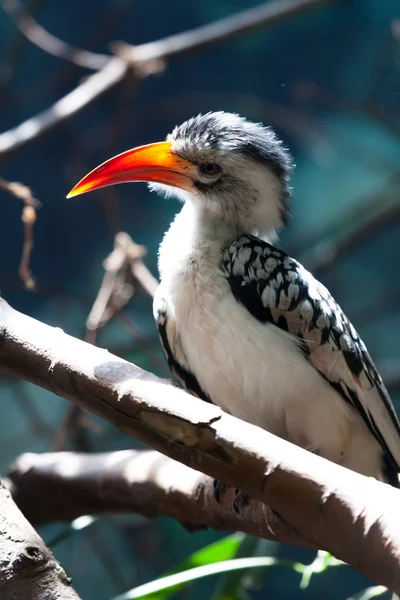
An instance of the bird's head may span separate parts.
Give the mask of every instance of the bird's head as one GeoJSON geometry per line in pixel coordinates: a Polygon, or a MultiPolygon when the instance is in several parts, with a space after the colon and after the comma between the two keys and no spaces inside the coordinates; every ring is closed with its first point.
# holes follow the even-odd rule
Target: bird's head
{"type": "Polygon", "coordinates": [[[139,147],[125,152],[108,160],[83,178],[71,191],[68,198],[114,184],[137,181],[150,181],[151,188],[191,203],[204,215],[217,220],[232,222],[242,231],[272,234],[286,224],[289,212],[288,202],[290,194],[289,180],[292,167],[291,157],[271,128],[251,122],[234,114],[222,112],[214,112],[192,118],[175,128],[166,141],[139,147]]]}

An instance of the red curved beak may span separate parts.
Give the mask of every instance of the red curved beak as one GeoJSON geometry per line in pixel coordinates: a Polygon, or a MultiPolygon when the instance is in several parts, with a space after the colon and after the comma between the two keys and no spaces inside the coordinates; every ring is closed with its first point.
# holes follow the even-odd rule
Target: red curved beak
{"type": "Polygon", "coordinates": [[[67,199],[81,194],[115,184],[140,181],[161,183],[186,190],[192,190],[195,167],[192,163],[183,159],[171,150],[171,142],[160,142],[135,148],[122,153],[106,161],[86,175],[68,194],[67,199]]]}

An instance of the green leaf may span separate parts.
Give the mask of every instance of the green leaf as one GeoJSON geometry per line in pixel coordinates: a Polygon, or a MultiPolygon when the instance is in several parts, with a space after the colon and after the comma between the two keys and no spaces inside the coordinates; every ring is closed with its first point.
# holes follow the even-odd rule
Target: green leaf
{"type": "MultiPolygon", "coordinates": [[[[221,574],[260,569],[273,566],[283,566],[291,568],[302,576],[300,587],[304,588],[308,586],[313,573],[322,573],[329,567],[345,565],[327,552],[319,551],[314,561],[309,565],[290,561],[271,556],[257,556],[242,558],[231,558],[241,551],[240,555],[251,552],[255,553],[266,550],[265,544],[261,544],[254,538],[240,534],[233,534],[205,547],[194,553],[173,571],[151,582],[136,587],[119,596],[115,597],[114,600],[135,600],[143,597],[149,600],[164,600],[181,589],[185,585],[189,584],[198,579],[221,574]],[[222,556],[229,557],[221,560],[222,556]]],[[[214,594],[214,600],[241,600],[246,597],[242,588],[243,572],[240,576],[229,580],[225,580],[225,587],[217,588],[219,595],[214,594]]],[[[368,600],[375,596],[371,595],[347,600],[368,600]]],[[[377,586],[374,590],[376,596],[381,593],[381,586],[377,586]]]]}
{"type": "MultiPolygon", "coordinates": [[[[239,570],[224,574],[220,579],[217,584],[212,597],[212,600],[240,600],[243,596],[242,582],[248,571],[242,572],[239,570]]],[[[249,535],[245,535],[236,553],[236,558],[250,557],[256,554],[259,539],[249,535]]]]}
{"type": "MultiPolygon", "coordinates": [[[[250,569],[242,571],[234,571],[226,574],[221,577],[217,585],[213,595],[212,600],[240,600],[249,598],[244,588],[254,588],[261,587],[265,575],[265,571],[261,569],[250,569]]],[[[279,545],[272,541],[253,537],[247,535],[244,539],[237,553],[236,558],[248,557],[255,556],[253,557],[267,556],[276,558],[276,554],[279,550],[279,545]]]]}
{"type": "Polygon", "coordinates": [[[302,565],[301,563],[297,563],[295,568],[302,576],[300,584],[300,589],[306,589],[308,586],[313,575],[318,574],[323,572],[330,567],[341,566],[347,564],[339,560],[334,557],[329,553],[325,551],[319,550],[314,560],[311,564],[307,565],[302,565]]]}
{"type": "Polygon", "coordinates": [[[247,536],[244,534],[239,532],[225,537],[213,543],[208,545],[192,554],[188,559],[177,568],[174,572],[193,567],[200,566],[231,559],[235,557],[241,545],[247,536]]]}
{"type": "Polygon", "coordinates": [[[86,528],[92,524],[97,520],[97,517],[96,517],[89,515],[83,515],[79,517],[78,517],[71,522],[70,525],[71,529],[78,531],[86,528]]]}
{"type": "Polygon", "coordinates": [[[255,568],[264,568],[277,565],[288,566],[293,566],[292,562],[271,557],[252,557],[229,560],[201,566],[178,573],[164,577],[134,588],[123,594],[114,598],[114,600],[135,600],[139,598],[148,598],[153,594],[160,591],[170,589],[176,589],[176,586],[192,582],[198,579],[236,570],[255,568]]]}
{"type": "MultiPolygon", "coordinates": [[[[238,532],[231,535],[229,535],[198,550],[192,554],[180,564],[164,573],[161,577],[172,575],[186,571],[193,568],[211,564],[222,561],[233,559],[246,536],[242,533],[238,532]]],[[[166,588],[147,595],[148,600],[166,600],[182,588],[186,582],[176,585],[172,588],[166,588]]]]}
{"type": "Polygon", "coordinates": [[[349,598],[346,600],[371,600],[371,599],[382,595],[389,591],[385,586],[372,586],[349,598]]]}
{"type": "MultiPolygon", "coordinates": [[[[253,556],[267,556],[277,558],[281,547],[281,545],[277,543],[270,540],[262,539],[257,539],[257,545],[253,556]]],[[[252,570],[247,572],[244,577],[246,580],[246,586],[254,588],[261,588],[266,572],[262,570],[252,570]]]]}
{"type": "Polygon", "coordinates": [[[72,536],[74,532],[82,530],[88,527],[98,520],[98,518],[90,515],[83,515],[78,517],[71,522],[69,524],[63,531],[54,537],[51,541],[47,542],[47,544],[50,548],[54,548],[58,544],[72,536]]]}

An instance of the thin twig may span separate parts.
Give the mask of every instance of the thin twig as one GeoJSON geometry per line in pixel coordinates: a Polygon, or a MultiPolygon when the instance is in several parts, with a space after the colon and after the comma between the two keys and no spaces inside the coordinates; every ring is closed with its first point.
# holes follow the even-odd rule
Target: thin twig
{"type": "Polygon", "coordinates": [[[24,412],[27,421],[35,435],[46,437],[47,439],[51,439],[53,435],[53,430],[42,414],[39,408],[37,408],[34,401],[31,397],[27,390],[27,386],[20,380],[13,379],[9,382],[7,382],[8,388],[13,392],[13,400],[20,408],[24,412]]]}
{"type": "Polygon", "coordinates": [[[298,256],[305,266],[316,275],[333,264],[340,257],[349,252],[355,247],[368,240],[389,223],[393,222],[400,216],[400,206],[398,200],[400,185],[400,171],[396,170],[392,175],[385,190],[383,190],[367,199],[363,199],[361,211],[359,203],[343,211],[339,218],[326,229],[318,233],[317,239],[291,245],[290,252],[298,256]]]}
{"type": "MultiPolygon", "coordinates": [[[[132,318],[128,314],[123,311],[115,312],[115,319],[119,321],[126,331],[131,337],[135,345],[145,353],[151,360],[154,368],[159,367],[162,373],[166,367],[166,362],[155,350],[155,343],[142,335],[132,318]]],[[[159,348],[159,341],[157,337],[156,343],[159,348]]]]}
{"type": "Polygon", "coordinates": [[[131,260],[130,262],[131,274],[134,282],[138,284],[141,288],[149,297],[153,298],[155,294],[156,290],[158,286],[158,281],[152,274],[145,264],[140,260],[131,260]]]}
{"type": "Polygon", "coordinates": [[[182,51],[186,55],[193,51],[197,51],[248,33],[280,21],[284,18],[291,17],[311,8],[315,8],[332,2],[332,0],[276,0],[264,3],[260,5],[190,31],[184,32],[156,41],[135,47],[123,42],[116,42],[112,45],[112,49],[116,54],[136,67],[151,61],[165,61],[182,55],[182,51]]]}
{"type": "MultiPolygon", "coordinates": [[[[16,31],[14,36],[4,54],[2,62],[0,65],[0,84],[3,88],[3,93],[6,89],[6,87],[11,80],[22,54],[24,46],[27,40],[24,34],[20,31],[16,31]]],[[[28,0],[27,7],[28,12],[34,17],[43,7],[47,0],[28,0]]]]}
{"type": "MultiPolygon", "coordinates": [[[[109,5],[104,12],[94,11],[87,25],[87,32],[80,43],[80,46],[88,49],[100,46],[112,39],[111,33],[116,27],[119,20],[123,18],[124,14],[132,9],[138,0],[117,0],[109,5]]],[[[52,76],[45,80],[41,80],[41,85],[38,87],[36,82],[27,83],[24,88],[23,99],[24,103],[35,102],[40,98],[44,98],[47,93],[58,89],[69,90],[76,85],[77,72],[76,67],[73,63],[66,61],[59,61],[58,67],[56,67],[52,76]]],[[[27,6],[28,12],[34,17],[32,10],[27,6]]],[[[68,134],[68,130],[64,131],[68,134]]]]}
{"type": "Polygon", "coordinates": [[[391,24],[391,26],[387,28],[386,34],[378,51],[369,76],[368,88],[365,95],[364,104],[371,106],[379,102],[381,93],[385,83],[386,78],[388,77],[390,70],[394,63],[395,51],[397,45],[396,34],[396,20],[394,19],[391,24]]]}
{"type": "Polygon", "coordinates": [[[48,53],[56,56],[61,59],[67,60],[79,66],[96,71],[104,67],[107,63],[110,57],[106,55],[90,52],[73,46],[57,38],[39,25],[18,0],[0,0],[0,5],[25,37],[32,43],[48,53]]]}
{"type": "Polygon", "coordinates": [[[33,230],[37,217],[36,210],[42,206],[39,200],[34,197],[29,187],[19,182],[9,182],[0,177],[0,187],[15,197],[23,201],[25,205],[22,211],[21,217],[24,227],[24,240],[22,254],[19,269],[19,273],[20,277],[24,283],[26,289],[33,290],[36,288],[36,282],[32,275],[30,268],[30,261],[32,252],[34,245],[34,235],[33,230]]]}
{"type": "Polygon", "coordinates": [[[122,81],[128,70],[128,65],[118,58],[114,58],[109,60],[105,67],[87,79],[48,109],[30,118],[16,127],[0,135],[0,158],[6,158],[30,142],[39,138],[78,113],[122,81]]]}
{"type": "MultiPolygon", "coordinates": [[[[144,246],[136,244],[126,232],[119,232],[115,237],[113,250],[103,262],[105,272],[97,295],[87,319],[84,340],[95,346],[98,332],[102,328],[103,328],[116,316],[136,345],[152,354],[153,359],[159,359],[152,351],[151,347],[142,336],[129,316],[121,312],[133,297],[138,287],[153,298],[158,283],[142,261],[147,252],[144,246]]],[[[67,439],[72,431],[79,425],[88,425],[83,420],[83,410],[79,407],[73,405],[68,408],[67,413],[56,432],[52,448],[56,451],[64,449],[67,439]]]]}
{"type": "Polygon", "coordinates": [[[34,207],[30,206],[25,206],[22,212],[21,219],[24,226],[24,241],[22,255],[19,268],[19,274],[27,290],[34,290],[36,287],[36,282],[32,275],[30,268],[30,261],[31,255],[34,245],[34,239],[33,228],[36,221],[36,211],[34,207]]]}
{"type": "Polygon", "coordinates": [[[126,274],[122,279],[118,280],[118,275],[125,270],[128,264],[134,264],[136,260],[141,259],[146,253],[145,248],[134,243],[128,234],[121,232],[115,236],[114,244],[114,248],[110,255],[106,258],[103,264],[105,271],[102,283],[92,308],[89,314],[86,324],[87,329],[91,331],[96,330],[102,327],[111,319],[114,314],[115,309],[120,309],[130,300],[134,293],[134,287],[127,291],[124,287],[126,280],[126,274]]]}
{"type": "Polygon", "coordinates": [[[42,206],[41,202],[32,195],[31,189],[27,186],[19,182],[10,182],[0,177],[0,187],[14,196],[21,200],[27,205],[31,206],[34,208],[39,208],[42,206]]]}
{"type": "Polygon", "coordinates": [[[66,413],[61,422],[61,423],[56,430],[53,441],[52,446],[53,451],[59,452],[65,449],[66,443],[68,438],[70,434],[77,426],[80,422],[83,413],[83,409],[77,405],[68,406],[66,413]]]}
{"type": "MultiPolygon", "coordinates": [[[[113,313],[109,309],[116,287],[116,283],[120,277],[120,271],[124,265],[125,253],[122,249],[116,237],[113,251],[103,263],[105,270],[104,276],[95,300],[86,322],[86,328],[84,338],[85,342],[95,345],[99,328],[104,326],[112,317],[113,313]]],[[[53,451],[60,451],[64,449],[68,438],[75,429],[83,424],[83,409],[77,405],[68,406],[67,411],[63,419],[54,436],[53,447],[53,451]]]]}
{"type": "MultiPolygon", "coordinates": [[[[131,53],[131,47],[117,46],[117,51],[126,53],[134,63],[142,77],[158,69],[165,59],[175,58],[251,32],[297,14],[304,10],[331,3],[336,0],[278,0],[264,3],[258,7],[244,11],[215,23],[147,44],[135,47],[131,53]]],[[[47,109],[14,128],[0,135],[0,158],[6,158],[28,143],[41,137],[84,109],[122,81],[133,66],[126,61],[116,57],[109,60],[101,70],[89,77],[75,89],[47,109]]]]}

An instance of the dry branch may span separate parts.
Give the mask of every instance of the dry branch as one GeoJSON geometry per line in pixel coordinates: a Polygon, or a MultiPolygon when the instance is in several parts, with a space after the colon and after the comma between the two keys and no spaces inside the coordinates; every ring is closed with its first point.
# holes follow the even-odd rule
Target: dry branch
{"type": "Polygon", "coordinates": [[[103,68],[89,77],[71,92],[58,101],[54,105],[7,132],[0,134],[0,159],[7,158],[23,146],[41,137],[91,104],[122,81],[127,75],[133,64],[138,74],[145,76],[159,69],[166,59],[176,58],[235,37],[246,34],[294,15],[304,10],[333,2],[333,0],[275,0],[205,26],[157,41],[137,46],[131,51],[131,47],[121,46],[117,47],[118,52],[122,53],[131,60],[123,60],[119,58],[110,58],[103,68]]]}
{"type": "MultiPolygon", "coordinates": [[[[21,58],[26,41],[27,41],[25,37],[20,31],[16,31],[13,36],[8,46],[3,54],[1,63],[0,64],[0,86],[2,86],[4,90],[10,81],[16,69],[21,58]]],[[[29,14],[33,17],[39,13],[45,4],[47,0],[27,0],[27,9],[29,10],[29,14]]]]}
{"type": "Polygon", "coordinates": [[[123,432],[139,439],[173,459],[246,492],[250,497],[267,505],[283,523],[296,532],[296,539],[303,538],[312,546],[327,550],[374,580],[396,592],[400,592],[400,523],[398,516],[400,492],[390,486],[354,473],[227,414],[217,407],[203,402],[149,373],[107,352],[66,335],[60,330],[48,326],[15,311],[3,299],[0,303],[0,364],[4,373],[22,378],[71,400],[115,425],[123,432]]]}
{"type": "MultiPolygon", "coordinates": [[[[112,318],[119,311],[131,300],[135,292],[135,287],[131,285],[126,281],[129,274],[132,279],[132,275],[137,268],[137,263],[142,265],[147,273],[148,271],[141,259],[148,253],[144,246],[136,244],[128,234],[124,232],[119,232],[115,237],[113,250],[103,263],[105,274],[92,308],[87,319],[86,326],[88,332],[97,332],[100,328],[105,326],[112,318]]],[[[135,283],[145,289],[147,280],[145,277],[142,285],[139,277],[135,277],[135,283]]],[[[159,283],[150,275],[155,282],[155,289],[159,283]]],[[[153,296],[154,292],[149,295],[153,296]]],[[[89,340],[94,343],[93,339],[89,340]]]]}
{"type": "Polygon", "coordinates": [[[9,492],[0,481],[0,595],[1,599],[24,600],[44,600],[55,597],[59,600],[79,600],[78,596],[71,586],[71,581],[42,540],[14,503],[9,492]]]}
{"type": "Polygon", "coordinates": [[[136,67],[149,62],[165,61],[203,49],[262,28],[266,25],[272,25],[286,18],[294,16],[306,10],[327,4],[332,3],[332,0],[277,0],[266,2],[255,7],[190,31],[180,33],[163,39],[138,46],[134,46],[121,42],[113,43],[113,49],[116,54],[136,67]]]}
{"type": "MultiPolygon", "coordinates": [[[[122,310],[134,296],[138,287],[152,298],[159,283],[143,262],[143,257],[148,253],[144,246],[136,244],[126,232],[119,232],[115,237],[113,250],[103,262],[105,273],[86,323],[86,328],[84,340],[91,344],[95,344],[99,330],[107,325],[114,316],[118,319],[137,345],[144,350],[151,351],[151,346],[140,335],[134,322],[122,310]]],[[[57,431],[54,438],[53,449],[57,451],[63,450],[70,432],[77,426],[85,424],[81,407],[74,405],[70,405],[66,415],[57,431]]],[[[155,361],[159,360],[158,355],[153,354],[155,361]]]]}
{"type": "Polygon", "coordinates": [[[30,261],[32,252],[34,245],[34,238],[33,229],[37,217],[36,210],[41,207],[40,201],[33,196],[30,188],[23,184],[18,182],[10,182],[0,177],[0,187],[15,197],[24,202],[24,207],[21,216],[21,220],[24,226],[24,240],[22,254],[19,269],[19,274],[27,290],[34,290],[36,283],[34,278],[30,269],[30,261]]]}
{"type": "Polygon", "coordinates": [[[323,272],[338,261],[338,259],[354,250],[364,243],[369,243],[372,236],[376,236],[389,224],[394,222],[400,217],[400,206],[398,201],[400,186],[400,170],[397,169],[389,179],[386,186],[376,194],[363,198],[363,211],[358,203],[342,211],[335,221],[331,222],[329,226],[318,232],[317,236],[313,240],[308,239],[290,248],[290,253],[299,257],[300,261],[315,275],[323,272]]]}
{"type": "Polygon", "coordinates": [[[123,80],[127,73],[128,65],[118,58],[114,58],[109,60],[104,68],[89,77],[81,84],[49,108],[4,133],[0,134],[0,159],[8,158],[12,154],[30,142],[39,138],[75,115],[123,80]]]}
{"type": "Polygon", "coordinates": [[[74,47],[51,34],[41,26],[34,19],[18,0],[0,0],[0,5],[25,37],[32,43],[48,53],[58,57],[58,58],[70,61],[79,66],[93,70],[98,70],[105,66],[110,57],[106,55],[95,53],[74,47]]]}
{"type": "Polygon", "coordinates": [[[71,520],[82,515],[107,514],[134,512],[150,518],[168,516],[180,521],[186,528],[195,529],[210,527],[218,530],[243,532],[277,541],[308,546],[309,542],[299,536],[264,504],[252,499],[240,516],[232,510],[232,489],[223,494],[223,504],[215,503],[213,480],[206,476],[153,450],[135,451],[123,451],[93,454],[59,452],[43,454],[26,453],[19,457],[12,467],[6,483],[11,490],[15,501],[26,517],[34,524],[63,520],[71,520]]]}

